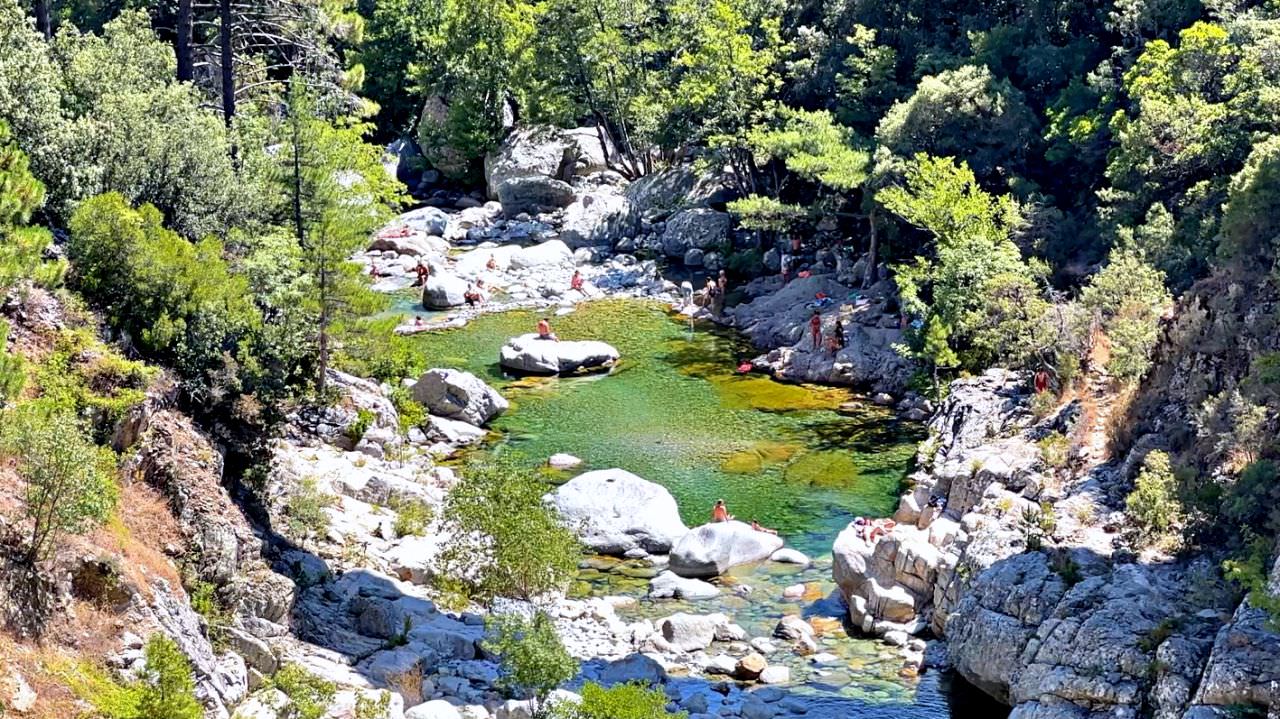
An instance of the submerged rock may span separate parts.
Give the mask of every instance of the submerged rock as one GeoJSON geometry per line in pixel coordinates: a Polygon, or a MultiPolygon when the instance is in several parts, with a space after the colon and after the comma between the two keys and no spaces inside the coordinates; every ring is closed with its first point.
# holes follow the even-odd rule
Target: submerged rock
{"type": "Polygon", "coordinates": [[[750,526],[742,522],[731,521],[703,525],[694,529],[680,539],[670,553],[670,569],[677,574],[686,577],[706,577],[720,575],[733,566],[767,559],[783,546],[783,540],[775,535],[753,530],[750,526]]]}
{"type": "Polygon", "coordinates": [[[617,350],[606,343],[598,341],[557,341],[540,338],[536,333],[529,333],[509,340],[500,350],[500,364],[506,368],[533,374],[556,374],[602,370],[613,366],[620,356],[617,350]]]}
{"type": "Polygon", "coordinates": [[[665,571],[650,581],[649,597],[657,599],[664,598],[697,600],[712,598],[719,595],[720,591],[716,586],[701,580],[681,577],[670,571],[665,571]]]}
{"type": "Polygon", "coordinates": [[[653,554],[669,553],[674,543],[687,533],[688,529],[679,518],[678,505],[669,492],[661,486],[622,469],[606,469],[587,472],[574,478],[548,495],[547,499],[578,532],[584,543],[591,550],[601,554],[620,555],[637,548],[653,554]]]}

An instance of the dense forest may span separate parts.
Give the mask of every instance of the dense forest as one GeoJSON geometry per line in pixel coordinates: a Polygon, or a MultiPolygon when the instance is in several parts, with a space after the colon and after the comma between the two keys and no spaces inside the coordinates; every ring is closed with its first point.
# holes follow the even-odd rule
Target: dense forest
{"type": "MultiPolygon", "coordinates": [[[[469,192],[484,185],[484,158],[517,126],[593,127],[611,170],[630,181],[679,164],[721,179],[738,240],[728,264],[736,280],[763,273],[761,250],[800,235],[864,260],[863,284],[892,277],[920,392],[944,394],[945,381],[998,366],[1044,373],[1063,391],[1104,373],[1136,424],[1155,422],[1164,402],[1194,403],[1162,452],[1145,463],[1127,505],[1148,546],[1220,549],[1228,575],[1280,614],[1264,580],[1280,525],[1280,446],[1274,442],[1280,386],[1274,319],[1234,337],[1213,336],[1171,321],[1181,307],[1202,307],[1230,294],[1241,316],[1275,311],[1249,298],[1275,297],[1280,253],[1280,3],[1273,0],[512,0],[0,0],[0,298],[36,285],[101,315],[105,338],[123,353],[77,374],[65,362],[103,342],[92,330],[69,332],[39,368],[0,352],[4,457],[32,450],[31,467],[74,466],[85,501],[37,527],[28,549],[36,562],[59,532],[102,520],[112,499],[98,445],[145,382],[143,360],[172,372],[185,408],[241,437],[262,437],[296,402],[326,397],[329,366],[390,382],[422,372],[423,362],[377,313],[387,303],[350,259],[387,220],[435,190],[469,192]],[[1214,342],[1231,344],[1218,376],[1191,390],[1176,379],[1180,362],[1214,342]],[[396,181],[383,167],[388,144],[416,145],[413,188],[396,181]],[[94,389],[107,374],[121,390],[107,397],[94,389]]],[[[0,350],[11,329],[0,320],[0,350]]]]}

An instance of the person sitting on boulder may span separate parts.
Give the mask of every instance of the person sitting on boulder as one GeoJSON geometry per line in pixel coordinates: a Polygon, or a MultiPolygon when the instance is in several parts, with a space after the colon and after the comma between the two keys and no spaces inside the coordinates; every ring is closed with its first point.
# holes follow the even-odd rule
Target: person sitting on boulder
{"type": "Polygon", "coordinates": [[[486,264],[486,268],[491,271],[497,270],[498,264],[495,256],[491,253],[486,264]]]}
{"type": "Polygon", "coordinates": [[[571,279],[570,286],[570,290],[575,290],[582,294],[585,298],[587,294],[584,288],[584,281],[579,270],[575,270],[571,279]]]}
{"type": "Polygon", "coordinates": [[[728,522],[734,519],[733,515],[728,513],[727,508],[723,499],[718,499],[715,503],[712,513],[712,523],[728,522]]]}
{"type": "Polygon", "coordinates": [[[751,528],[755,531],[774,535],[778,534],[777,530],[764,527],[758,523],[756,519],[751,519],[751,528]]]}
{"type": "Polygon", "coordinates": [[[464,294],[464,299],[468,306],[476,307],[483,302],[483,294],[479,287],[473,285],[468,287],[468,289],[464,294]]]}
{"type": "Polygon", "coordinates": [[[429,267],[421,260],[419,260],[415,268],[415,272],[417,277],[413,286],[424,286],[429,277],[430,271],[429,267]]]}
{"type": "Polygon", "coordinates": [[[550,324],[547,318],[544,317],[539,320],[537,324],[537,332],[539,339],[555,341],[559,341],[557,336],[553,332],[550,324]]]}

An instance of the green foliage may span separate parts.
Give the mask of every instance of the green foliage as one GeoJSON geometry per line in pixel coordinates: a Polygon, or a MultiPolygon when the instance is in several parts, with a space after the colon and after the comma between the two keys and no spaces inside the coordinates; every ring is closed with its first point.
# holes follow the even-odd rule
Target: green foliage
{"type": "Polygon", "coordinates": [[[391,393],[389,398],[396,410],[398,418],[399,430],[402,435],[407,435],[411,429],[422,426],[428,420],[428,414],[425,408],[420,403],[413,399],[411,388],[399,384],[391,393]]]}
{"type": "Polygon", "coordinates": [[[1280,598],[1270,590],[1274,540],[1265,539],[1245,526],[1244,531],[1245,547],[1240,557],[1224,561],[1223,567],[1226,577],[1246,591],[1251,605],[1265,611],[1269,617],[1269,626],[1274,631],[1280,630],[1280,598]]]}
{"type": "Polygon", "coordinates": [[[1220,508],[1215,507],[1222,517],[1234,526],[1249,527],[1272,536],[1280,531],[1280,466],[1273,460],[1261,459],[1247,465],[1235,481],[1223,493],[1220,508]]]}
{"type": "Polygon", "coordinates": [[[113,193],[95,197],[81,204],[71,219],[68,252],[75,266],[74,285],[102,309],[112,325],[129,334],[141,348],[155,358],[173,364],[200,398],[235,387],[219,387],[216,377],[259,327],[261,318],[251,300],[245,278],[232,272],[223,258],[223,245],[211,236],[195,244],[164,228],[161,212],[148,204],[134,210],[122,195],[113,193]]]}
{"type": "Polygon", "coordinates": [[[1061,468],[1065,467],[1069,458],[1070,443],[1065,435],[1057,432],[1052,432],[1037,442],[1042,458],[1048,466],[1055,468],[1061,468]]]}
{"type": "Polygon", "coordinates": [[[575,535],[562,524],[556,512],[541,501],[546,489],[533,473],[501,461],[469,465],[462,470],[462,481],[449,493],[442,515],[443,521],[442,533],[449,537],[440,555],[440,566],[444,575],[466,596],[484,602],[503,597],[530,600],[564,587],[574,575],[581,550],[575,535]]]}
{"type": "Polygon", "coordinates": [[[956,351],[959,366],[978,369],[991,361],[1004,360],[1016,365],[1028,363],[1032,357],[1052,349],[1056,340],[1044,318],[1049,308],[1033,280],[1032,269],[1022,258],[1018,248],[1010,239],[1010,232],[1019,222],[1019,209],[1010,196],[993,196],[980,189],[971,169],[950,159],[917,155],[906,171],[906,186],[894,186],[879,190],[875,199],[907,222],[926,231],[934,241],[933,257],[917,256],[912,263],[895,268],[904,312],[922,319],[925,324],[924,340],[916,344],[922,358],[951,359],[942,352],[943,347],[956,351]]]}
{"type": "Polygon", "coordinates": [[[1132,251],[1113,252],[1105,268],[1093,277],[1081,294],[1081,303],[1098,319],[1110,342],[1110,356],[1106,369],[1121,381],[1135,381],[1143,376],[1150,364],[1150,356],[1159,338],[1159,320],[1172,302],[1161,271],[1154,268],[1132,251]]]}
{"type": "Polygon", "coordinates": [[[891,172],[895,164],[919,154],[956,158],[984,181],[1009,180],[1007,173],[1020,174],[1039,134],[1037,121],[1025,103],[1022,93],[1006,79],[995,77],[987,67],[966,65],[957,69],[922,77],[911,98],[897,103],[885,114],[876,131],[877,144],[889,155],[878,158],[878,172],[891,172]]]}
{"type": "Polygon", "coordinates": [[[99,441],[105,441],[123,415],[145,399],[145,390],[155,376],[155,371],[143,364],[125,359],[96,339],[88,328],[62,330],[55,339],[53,351],[40,363],[35,372],[35,384],[43,401],[66,412],[88,419],[93,436],[99,441]]]}
{"type": "Polygon", "coordinates": [[[322,536],[328,531],[329,517],[326,511],[334,502],[334,498],[320,489],[317,478],[308,475],[301,478],[289,495],[285,506],[285,510],[291,530],[300,535],[322,536]]]}
{"type": "Polygon", "coordinates": [[[434,517],[434,511],[431,505],[424,501],[411,499],[393,502],[391,507],[397,514],[394,526],[394,530],[397,536],[423,536],[434,517]]]}
{"type": "Polygon", "coordinates": [[[728,210],[738,217],[740,225],[746,229],[785,232],[809,216],[808,211],[801,206],[785,203],[774,198],[756,195],[751,195],[745,198],[731,201],[728,205],[728,210]]]}
{"type": "Polygon", "coordinates": [[[353,719],[389,719],[390,715],[391,692],[387,691],[380,691],[375,700],[366,694],[360,694],[356,699],[353,719]]]}
{"type": "Polygon", "coordinates": [[[7,351],[7,345],[10,328],[7,322],[0,320],[0,409],[1,411],[9,400],[17,398],[22,391],[26,384],[26,372],[25,363],[20,355],[7,351]]]}
{"type": "Polygon", "coordinates": [[[746,141],[757,162],[762,164],[774,160],[781,161],[789,171],[838,192],[848,192],[857,188],[866,180],[870,157],[868,153],[855,147],[853,135],[845,128],[835,123],[830,113],[822,111],[812,112],[782,108],[777,126],[758,126],[746,131],[746,141]]]}
{"type": "Polygon", "coordinates": [[[96,714],[106,719],[200,719],[204,714],[203,707],[195,696],[195,688],[191,666],[174,641],[158,633],[149,637],[144,650],[144,668],[138,680],[127,684],[117,682],[101,669],[92,664],[60,665],[56,672],[74,693],[93,707],[96,714]]]}
{"type": "Polygon", "coordinates": [[[1231,178],[1227,202],[1224,207],[1218,253],[1226,257],[1238,257],[1252,261],[1259,251],[1274,259],[1280,251],[1280,134],[1253,146],[1243,168],[1231,178]]]}
{"type": "Polygon", "coordinates": [[[0,453],[11,461],[26,484],[24,492],[27,546],[26,560],[32,563],[49,558],[53,554],[62,535],[82,533],[108,519],[120,494],[115,481],[115,455],[108,449],[96,447],[87,435],[80,421],[65,408],[43,401],[27,403],[5,412],[0,433],[0,453]]]}
{"type": "Polygon", "coordinates": [[[271,679],[271,685],[289,697],[293,705],[293,719],[319,719],[324,716],[336,693],[336,686],[332,683],[314,675],[298,664],[288,664],[280,669],[271,679]]]}
{"type": "Polygon", "coordinates": [[[1053,392],[1046,390],[1034,394],[1031,400],[1030,408],[1034,417],[1038,419],[1042,419],[1048,416],[1059,405],[1059,398],[1053,392]]]}
{"type": "Polygon", "coordinates": [[[502,671],[498,686],[516,697],[533,699],[540,702],[554,689],[575,676],[579,665],[568,653],[558,635],[553,620],[544,611],[538,611],[530,619],[518,614],[491,615],[487,621],[488,638],[484,641],[486,650],[498,655],[502,671]]]}
{"type": "Polygon", "coordinates": [[[209,582],[197,581],[189,591],[189,596],[191,608],[205,619],[210,640],[216,648],[222,647],[225,639],[226,628],[230,626],[232,621],[230,614],[216,595],[216,586],[209,582]]]}
{"type": "Polygon", "coordinates": [[[560,703],[551,708],[552,719],[686,719],[687,712],[670,713],[665,709],[668,702],[666,694],[659,689],[651,688],[639,683],[622,683],[607,688],[593,682],[588,682],[581,688],[581,703],[560,703]]]}
{"type": "Polygon", "coordinates": [[[1176,493],[1177,485],[1170,463],[1168,454],[1159,450],[1153,450],[1146,455],[1132,491],[1126,499],[1126,509],[1138,532],[1142,542],[1149,545],[1172,537],[1182,523],[1183,510],[1176,493]]]}
{"type": "Polygon", "coordinates": [[[138,702],[138,716],[150,719],[199,719],[204,716],[204,709],[195,696],[195,686],[190,663],[172,639],[160,634],[155,634],[148,641],[145,648],[145,670],[138,702]]]}
{"type": "Polygon", "coordinates": [[[370,410],[362,407],[357,409],[357,418],[346,430],[346,436],[354,444],[363,439],[364,435],[375,419],[376,415],[370,410]]]}

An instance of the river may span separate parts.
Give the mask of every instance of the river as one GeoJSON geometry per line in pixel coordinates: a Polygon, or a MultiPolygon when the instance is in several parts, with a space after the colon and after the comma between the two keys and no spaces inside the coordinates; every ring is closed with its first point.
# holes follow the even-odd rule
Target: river
{"type": "MultiPolygon", "coordinates": [[[[620,467],[666,487],[677,500],[689,527],[706,522],[714,500],[723,498],[736,517],[776,528],[789,544],[816,559],[809,569],[773,564],[738,568],[720,580],[725,585],[747,584],[751,593],[739,597],[728,586],[718,599],[691,602],[643,600],[625,612],[632,617],[662,617],[677,611],[728,613],[753,636],[768,636],[780,615],[801,612],[818,628],[821,651],[838,657],[823,667],[781,651],[797,685],[792,690],[809,695],[821,715],[877,718],[999,716],[1007,712],[941,674],[904,669],[900,654],[878,642],[849,636],[841,607],[831,596],[830,548],[836,534],[856,515],[883,516],[892,513],[923,430],[845,390],[777,383],[761,375],[737,373],[737,365],[754,353],[737,333],[675,319],[660,303],[609,299],[580,305],[568,315],[549,318],[563,339],[599,339],[618,347],[623,359],[610,374],[575,378],[512,378],[497,367],[498,349],[508,337],[531,331],[539,315],[525,310],[480,316],[461,329],[419,334],[414,339],[428,366],[456,367],[475,373],[502,391],[513,407],[493,423],[492,440],[476,452],[503,454],[545,474],[550,483],[572,477],[545,469],[546,458],[561,451],[582,458],[586,469],[620,467]],[[782,588],[804,583],[804,598],[784,601],[782,588]]],[[[572,593],[642,596],[654,571],[645,565],[593,557],[586,561],[572,593]]]]}

